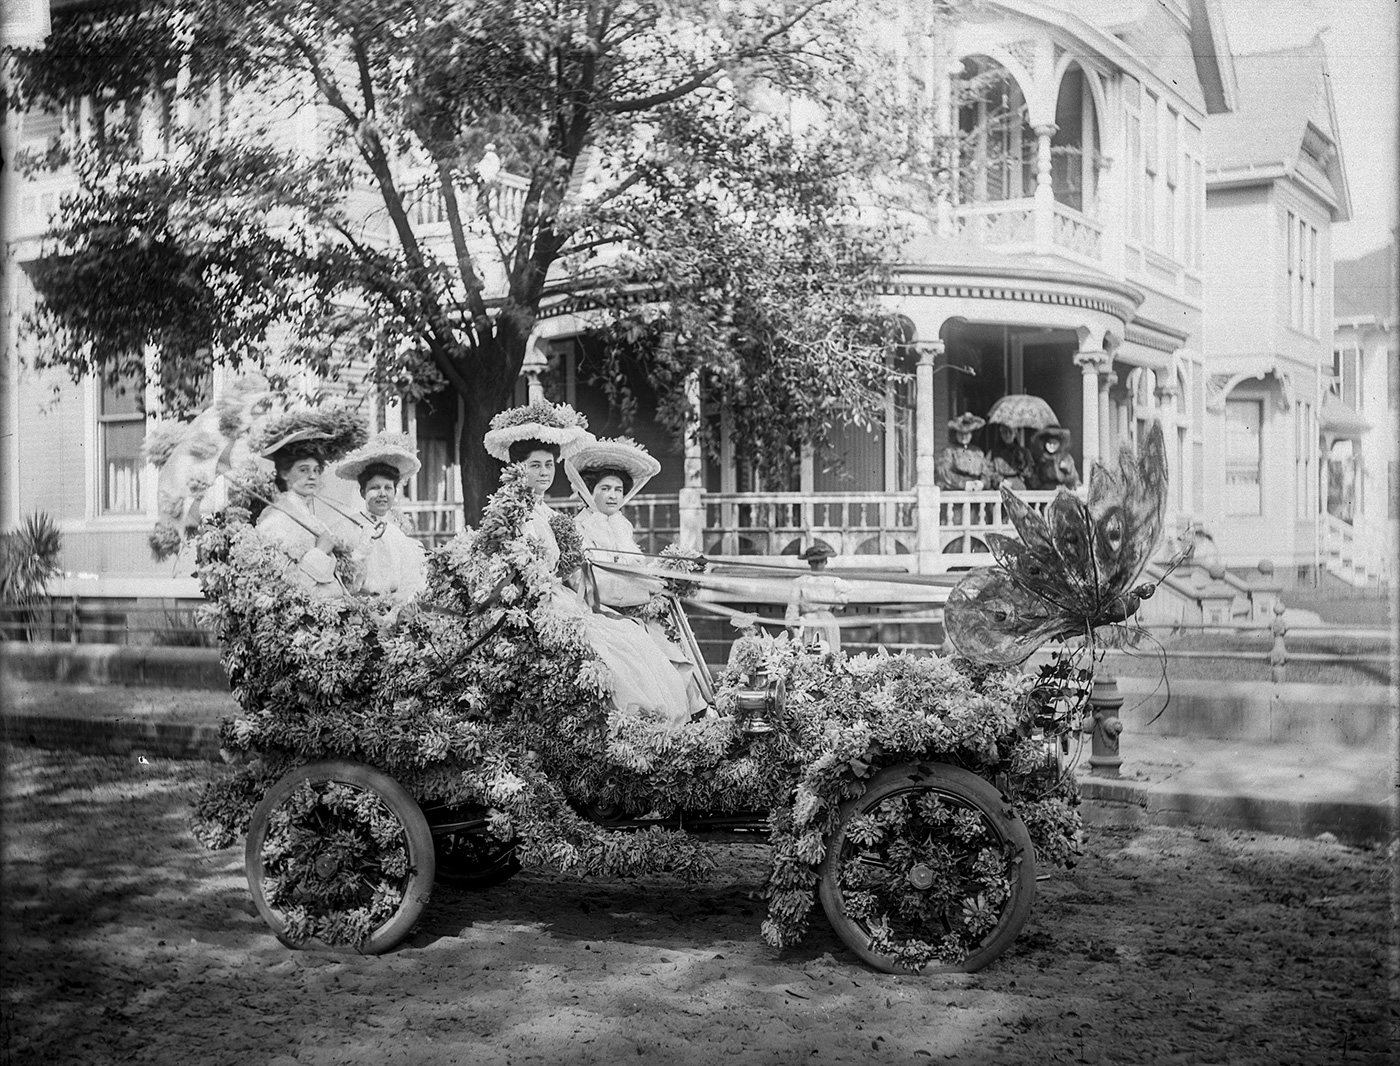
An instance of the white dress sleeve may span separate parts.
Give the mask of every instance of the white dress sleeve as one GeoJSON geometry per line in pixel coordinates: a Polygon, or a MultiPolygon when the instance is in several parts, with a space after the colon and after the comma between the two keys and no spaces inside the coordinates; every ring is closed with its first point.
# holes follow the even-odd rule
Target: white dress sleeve
{"type": "MultiPolygon", "coordinates": [[[[268,506],[258,518],[258,533],[268,542],[275,545],[286,554],[303,574],[316,584],[330,584],[335,582],[335,560],[333,556],[315,547],[316,535],[285,510],[301,509],[280,495],[275,502],[276,506],[268,506]]],[[[321,524],[308,512],[304,519],[314,527],[321,524]]]]}

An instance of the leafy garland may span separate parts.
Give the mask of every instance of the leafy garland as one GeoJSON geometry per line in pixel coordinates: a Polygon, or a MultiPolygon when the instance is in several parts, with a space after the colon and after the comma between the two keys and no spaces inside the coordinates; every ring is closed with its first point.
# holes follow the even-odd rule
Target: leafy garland
{"type": "Polygon", "coordinates": [[[264,867],[263,889],[269,905],[281,911],[285,918],[284,937],[297,944],[313,936],[331,944],[360,943],[393,914],[402,901],[410,871],[405,827],[377,794],[338,782],[316,788],[305,782],[271,813],[262,852],[264,867]],[[322,859],[329,859],[328,873],[321,870],[322,859]]]}
{"type": "MultiPolygon", "coordinates": [[[[224,662],[243,713],[223,726],[223,744],[240,763],[208,788],[197,809],[197,832],[212,847],[226,846],[246,830],[251,810],[283,772],[312,760],[341,757],[367,763],[393,776],[419,800],[486,807],[493,837],[516,841],[522,862],[591,874],[633,876],[666,870],[703,878],[714,864],[695,837],[660,829],[627,834],[611,833],[578,813],[593,804],[641,817],[701,812],[767,812],[774,856],[763,936],[778,948],[800,940],[815,902],[819,868],[842,801],[859,794],[878,769],[913,758],[939,758],[998,781],[1023,814],[1042,864],[1070,861],[1079,825],[1071,782],[1036,781],[1042,751],[1031,734],[1046,717],[1051,683],[958,660],[907,656],[814,657],[786,638],[746,634],[718,682],[717,717],[676,729],[617,713],[609,701],[609,669],[584,641],[581,622],[546,608],[551,597],[568,593],[523,530],[536,502],[516,466],[507,468],[477,527],[430,555],[423,608],[394,632],[382,632],[373,607],[358,599],[315,601],[286,577],[290,562],[249,526],[249,501],[236,499],[202,529],[199,572],[224,648],[224,662]],[[737,712],[739,693],[763,678],[784,679],[789,699],[767,735],[748,735],[737,712]]],[[[278,886],[290,906],[306,906],[316,936],[363,936],[363,921],[350,913],[365,905],[308,878],[305,862],[294,861],[278,886]]],[[[970,918],[956,942],[905,946],[915,964],[965,951],[981,927],[970,918]]],[[[996,879],[989,873],[973,896],[996,897],[996,879]]]]}
{"type": "Polygon", "coordinates": [[[566,404],[554,404],[546,400],[538,400],[527,404],[502,411],[493,417],[490,423],[490,430],[501,430],[523,425],[538,424],[558,429],[578,428],[587,430],[587,418],[566,404]]]}
{"type": "Polygon", "coordinates": [[[298,409],[268,418],[256,425],[249,435],[248,446],[255,454],[260,452],[296,430],[310,429],[325,435],[321,438],[304,441],[301,446],[316,456],[324,463],[328,463],[362,446],[368,438],[368,432],[363,415],[348,407],[333,406],[322,409],[298,409]]]}

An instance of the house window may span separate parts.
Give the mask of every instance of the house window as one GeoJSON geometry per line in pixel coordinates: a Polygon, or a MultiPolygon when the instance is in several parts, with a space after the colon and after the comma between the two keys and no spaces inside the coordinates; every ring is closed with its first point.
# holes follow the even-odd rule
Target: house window
{"type": "Polygon", "coordinates": [[[140,453],[145,434],[144,384],[140,375],[128,375],[114,383],[104,382],[100,387],[98,409],[99,490],[100,514],[134,514],[145,512],[141,481],[145,464],[140,453]]]}
{"type": "Polygon", "coordinates": [[[1295,416],[1295,514],[1298,520],[1309,520],[1317,511],[1315,496],[1316,482],[1313,472],[1313,466],[1317,435],[1313,425],[1312,405],[1304,400],[1294,404],[1295,416]]]}
{"type": "Polygon", "coordinates": [[[1290,210],[1287,214],[1288,282],[1290,309],[1290,323],[1293,328],[1316,336],[1318,295],[1317,229],[1290,210]]]}
{"type": "Polygon", "coordinates": [[[1255,399],[1228,399],[1226,403],[1226,444],[1225,469],[1227,514],[1236,516],[1262,514],[1262,497],[1261,486],[1263,401],[1255,399]]]}
{"type": "Polygon", "coordinates": [[[1178,137],[1178,115],[1176,111],[1167,107],[1163,130],[1162,169],[1165,181],[1161,197],[1162,219],[1158,229],[1160,250],[1175,259],[1179,258],[1179,247],[1176,239],[1178,219],[1177,200],[1179,188],[1178,137]]]}
{"type": "Polygon", "coordinates": [[[1126,189],[1126,206],[1130,240],[1139,241],[1142,236],[1141,209],[1142,193],[1140,176],[1143,168],[1142,157],[1142,129],[1140,113],[1140,85],[1134,78],[1124,78],[1124,92],[1128,159],[1126,189]]]}
{"type": "Polygon", "coordinates": [[[1360,387],[1360,351],[1354,348],[1334,350],[1334,388],[1339,399],[1358,413],[1362,411],[1362,395],[1360,387]]]}
{"type": "Polygon", "coordinates": [[[1148,91],[1144,96],[1143,121],[1143,169],[1141,175],[1141,216],[1143,224],[1143,241],[1154,248],[1157,244],[1156,216],[1157,212],[1156,177],[1159,169],[1158,148],[1157,97],[1148,91]]]}

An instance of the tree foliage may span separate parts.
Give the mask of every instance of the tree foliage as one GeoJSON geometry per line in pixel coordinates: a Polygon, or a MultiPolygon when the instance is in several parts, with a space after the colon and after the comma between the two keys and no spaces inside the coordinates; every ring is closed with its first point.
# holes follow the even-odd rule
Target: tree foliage
{"type": "Polygon", "coordinates": [[[681,384],[698,370],[716,402],[730,404],[740,445],[775,466],[837,419],[873,410],[887,375],[876,289],[893,230],[868,209],[904,176],[929,172],[915,100],[901,83],[902,43],[890,54],[873,27],[902,26],[913,36],[949,15],[941,5],[921,23],[859,0],[477,0],[142,0],[55,14],[50,48],[7,53],[7,106],[74,113],[80,96],[92,101],[87,137],[68,136],[20,161],[28,169],[73,165],[80,191],[65,199],[44,258],[30,270],[43,301],[28,328],[46,339],[38,362],[115,377],[157,352],[168,401],[215,363],[267,366],[274,352],[329,378],[352,362],[370,369],[371,380],[418,397],[448,385],[462,396],[463,498],[484,501],[497,476],[479,441],[492,414],[509,404],[532,330],[553,305],[593,312],[615,361],[637,360],[675,426],[694,418],[681,384]]]}

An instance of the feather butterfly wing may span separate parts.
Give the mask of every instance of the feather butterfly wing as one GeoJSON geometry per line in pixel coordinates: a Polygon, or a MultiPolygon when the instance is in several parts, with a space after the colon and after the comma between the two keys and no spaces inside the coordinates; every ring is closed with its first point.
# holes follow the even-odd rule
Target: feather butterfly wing
{"type": "Polygon", "coordinates": [[[1020,539],[991,534],[987,539],[999,567],[974,570],[954,588],[945,607],[945,632],[956,652],[970,659],[1001,665],[1020,663],[1048,640],[1089,632],[1097,626],[1120,620],[1137,608],[1131,589],[1158,544],[1166,498],[1165,448],[1160,427],[1154,424],[1139,455],[1123,449],[1115,470],[1095,465],[1087,502],[1062,489],[1042,517],[1026,502],[1003,489],[1004,508],[1020,539]]]}

